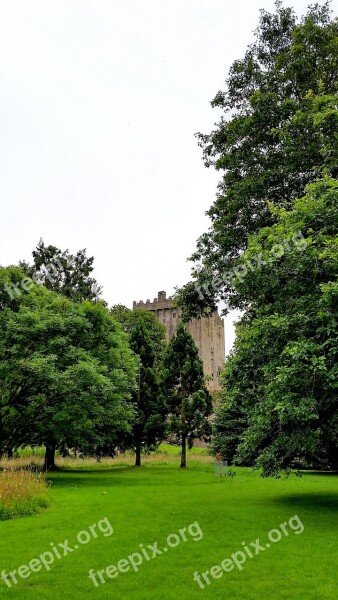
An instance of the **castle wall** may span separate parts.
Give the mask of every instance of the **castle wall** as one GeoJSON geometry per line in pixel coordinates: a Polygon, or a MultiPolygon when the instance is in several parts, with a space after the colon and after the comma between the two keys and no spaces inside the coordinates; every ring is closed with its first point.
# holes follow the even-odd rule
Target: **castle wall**
{"type": "MultiPolygon", "coordinates": [[[[194,340],[198,348],[200,357],[203,363],[204,369],[204,374],[210,378],[207,383],[209,391],[215,391],[220,389],[219,377],[224,365],[225,356],[224,322],[217,312],[216,312],[208,318],[194,319],[187,324],[187,328],[194,340]]],[[[178,326],[180,318],[179,311],[173,305],[173,301],[170,296],[167,300],[165,292],[159,292],[157,297],[151,302],[149,299],[145,302],[142,301],[133,303],[133,309],[138,308],[148,310],[155,313],[160,323],[165,325],[167,343],[172,338],[178,326]]]]}

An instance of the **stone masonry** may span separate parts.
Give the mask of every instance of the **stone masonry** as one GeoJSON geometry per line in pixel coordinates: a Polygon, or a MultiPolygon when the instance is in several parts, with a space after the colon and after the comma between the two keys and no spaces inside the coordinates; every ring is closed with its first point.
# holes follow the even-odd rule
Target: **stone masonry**
{"type": "MultiPolygon", "coordinates": [[[[204,366],[204,374],[209,377],[207,383],[209,391],[218,391],[220,387],[219,377],[224,365],[225,357],[224,322],[217,311],[207,318],[195,319],[188,323],[187,328],[194,340],[199,351],[199,354],[204,366]]],[[[166,298],[166,291],[160,291],[152,303],[149,299],[145,302],[133,302],[133,309],[137,308],[147,310],[155,313],[160,323],[164,324],[166,329],[166,338],[169,342],[176,330],[180,319],[180,313],[173,305],[172,297],[166,298]]]]}

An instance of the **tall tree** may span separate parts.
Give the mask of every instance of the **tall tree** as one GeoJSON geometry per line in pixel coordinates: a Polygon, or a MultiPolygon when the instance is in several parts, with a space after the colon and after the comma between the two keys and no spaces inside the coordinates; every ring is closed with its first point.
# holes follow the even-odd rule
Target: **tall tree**
{"type": "MultiPolygon", "coordinates": [[[[99,454],[103,448],[114,448],[132,427],[134,412],[130,399],[132,391],[135,386],[137,364],[128,344],[127,337],[102,303],[75,303],[33,284],[31,289],[14,302],[6,292],[1,295],[0,326],[0,400],[1,442],[3,447],[19,447],[26,444],[46,446],[45,469],[54,469],[55,449],[73,448],[92,454],[99,454]]],[[[15,283],[20,275],[19,269],[0,269],[0,282],[15,283]]]]}
{"type": "Polygon", "coordinates": [[[293,10],[285,7],[277,0],[274,15],[262,10],[254,42],[249,46],[243,59],[235,61],[230,69],[225,91],[219,91],[211,103],[212,107],[222,111],[222,116],[211,134],[197,134],[207,167],[212,166],[222,174],[219,184],[217,198],[207,213],[211,220],[211,228],[198,239],[196,252],[190,257],[193,262],[193,281],[183,287],[178,295],[178,301],[187,319],[213,310],[218,300],[225,300],[227,307],[243,308],[233,285],[233,272],[247,246],[249,236],[274,222],[274,214],[269,209],[267,200],[278,206],[289,208],[295,198],[302,196],[306,185],[325,174],[337,177],[338,120],[337,114],[338,64],[338,20],[331,17],[330,2],[310,6],[305,16],[298,21],[293,10]]]}
{"type": "Polygon", "coordinates": [[[177,436],[181,444],[181,468],[186,468],[186,454],[187,442],[190,449],[196,438],[208,438],[210,431],[210,426],[208,418],[212,410],[211,396],[205,386],[203,367],[195,342],[182,322],[178,327],[176,333],[171,340],[168,346],[165,357],[165,388],[168,395],[170,408],[169,425],[171,432],[177,436]]]}
{"type": "Polygon", "coordinates": [[[74,256],[67,250],[62,251],[57,247],[50,245],[46,246],[41,238],[36,248],[32,253],[34,261],[32,265],[22,261],[20,265],[27,275],[32,278],[35,283],[40,283],[50,290],[63,295],[76,302],[80,302],[84,300],[98,300],[100,296],[102,289],[97,283],[97,281],[92,277],[94,257],[86,257],[86,249],[79,250],[74,256]]]}
{"type": "Polygon", "coordinates": [[[121,324],[124,331],[128,334],[130,347],[137,357],[138,364],[137,388],[133,393],[132,399],[136,416],[131,434],[127,436],[126,443],[135,449],[135,466],[141,466],[141,452],[154,448],[165,436],[167,406],[163,388],[163,360],[165,345],[165,329],[151,312],[145,310],[137,309],[132,311],[120,305],[111,308],[111,313],[121,324]]]}
{"type": "Polygon", "coordinates": [[[338,371],[338,239],[337,235],[338,213],[338,182],[331,178],[308,186],[306,195],[295,203],[291,211],[273,210],[277,224],[264,229],[250,240],[248,249],[242,259],[244,264],[252,262],[255,256],[260,256],[260,267],[253,270],[248,269],[246,276],[236,283],[237,292],[250,307],[238,326],[236,344],[224,372],[222,402],[215,421],[214,449],[228,459],[241,464],[252,464],[263,469],[263,475],[276,475],[280,470],[298,466],[307,466],[338,470],[338,414],[337,393],[338,371]]]}

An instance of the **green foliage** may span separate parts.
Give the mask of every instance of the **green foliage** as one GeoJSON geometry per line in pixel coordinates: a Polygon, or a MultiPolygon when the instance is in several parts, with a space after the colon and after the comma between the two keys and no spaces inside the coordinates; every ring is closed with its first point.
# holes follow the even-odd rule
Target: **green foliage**
{"type": "Polygon", "coordinates": [[[7,268],[0,267],[0,312],[7,307],[13,311],[17,311],[22,301],[21,296],[26,290],[22,286],[23,282],[25,287],[28,282],[28,290],[30,290],[34,284],[31,280],[29,280],[24,272],[20,267],[14,266],[7,268]]]}
{"type": "Polygon", "coordinates": [[[254,256],[261,255],[261,267],[248,272],[244,278],[236,282],[236,291],[249,308],[237,329],[237,339],[230,359],[227,363],[223,380],[224,387],[222,403],[215,422],[214,450],[221,452],[224,457],[242,464],[256,464],[267,475],[275,474],[281,469],[287,469],[296,464],[338,469],[338,416],[337,393],[338,369],[338,285],[337,281],[338,263],[338,182],[329,178],[308,186],[306,195],[295,203],[291,212],[281,209],[273,211],[277,222],[250,239],[243,261],[252,261],[254,256]],[[305,238],[300,246],[289,243],[300,230],[305,238]],[[286,240],[288,248],[279,256],[276,250],[286,240]]]}
{"type": "Polygon", "coordinates": [[[303,195],[306,186],[325,174],[337,178],[338,119],[337,100],[338,78],[338,20],[331,18],[329,2],[310,7],[306,15],[298,22],[292,9],[283,7],[282,2],[277,2],[274,15],[262,10],[254,43],[249,46],[244,58],[233,63],[226,84],[226,91],[218,91],[211,105],[223,112],[214,130],[206,135],[198,134],[199,143],[203,150],[206,167],[212,165],[222,173],[216,200],[207,213],[211,220],[211,228],[198,239],[196,251],[190,259],[194,262],[193,275],[194,280],[177,293],[177,303],[181,307],[185,319],[207,313],[214,308],[218,300],[225,300],[227,307],[244,308],[229,276],[246,250],[249,236],[275,221],[275,215],[269,209],[268,200],[280,207],[290,208],[294,199],[303,195]]]}
{"type": "MultiPolygon", "coordinates": [[[[126,336],[102,303],[75,303],[40,286],[33,286],[31,290],[20,297],[13,307],[8,295],[3,297],[0,313],[0,396],[1,440],[2,448],[15,448],[19,446],[45,444],[53,449],[73,448],[89,453],[100,453],[108,447],[112,453],[121,436],[132,427],[134,412],[129,399],[135,384],[137,363],[130,350],[126,336]]],[[[19,277],[18,269],[0,269],[0,280],[19,277]]]]}
{"type": "Polygon", "coordinates": [[[136,417],[131,434],[126,437],[126,446],[135,448],[136,454],[136,465],[141,465],[141,449],[146,451],[155,447],[164,438],[165,434],[167,407],[162,383],[163,377],[163,359],[165,347],[165,328],[158,321],[155,315],[149,311],[137,309],[131,311],[121,305],[117,305],[110,310],[111,314],[119,321],[123,329],[128,335],[130,347],[138,359],[138,367],[137,388],[133,393],[132,400],[135,411],[136,417]]]}
{"type": "Polygon", "coordinates": [[[48,289],[63,295],[76,302],[80,302],[84,300],[98,300],[102,289],[97,283],[95,279],[90,276],[93,270],[94,257],[86,257],[86,249],[79,250],[75,255],[70,254],[68,250],[62,251],[56,247],[51,245],[46,246],[41,238],[36,248],[32,253],[34,260],[32,266],[22,261],[20,266],[28,276],[32,278],[34,282],[42,284],[48,289]]]}
{"type": "Polygon", "coordinates": [[[165,358],[165,388],[169,399],[170,413],[169,426],[171,433],[175,434],[180,441],[182,446],[181,467],[186,467],[186,441],[191,449],[196,438],[208,438],[210,427],[208,419],[212,409],[211,397],[205,386],[202,362],[199,357],[197,348],[192,337],[185,327],[181,322],[168,346],[165,358]]]}

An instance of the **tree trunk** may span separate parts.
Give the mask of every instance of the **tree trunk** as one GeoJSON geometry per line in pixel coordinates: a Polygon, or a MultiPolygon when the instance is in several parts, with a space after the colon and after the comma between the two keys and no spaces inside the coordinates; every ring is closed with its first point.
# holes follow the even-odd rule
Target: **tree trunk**
{"type": "Polygon", "coordinates": [[[56,470],[55,459],[55,454],[56,446],[55,442],[47,442],[45,448],[46,448],[45,453],[44,467],[44,471],[49,471],[56,470]]]}
{"type": "Polygon", "coordinates": [[[141,447],[140,445],[136,445],[135,452],[135,466],[141,466],[141,447]]]}
{"type": "Polygon", "coordinates": [[[180,468],[185,468],[186,466],[186,439],[185,435],[182,435],[181,450],[181,461],[180,468]]]}
{"type": "Polygon", "coordinates": [[[7,447],[7,455],[8,459],[13,459],[13,447],[7,447]]]}
{"type": "MultiPolygon", "coordinates": [[[[135,466],[141,467],[141,446],[140,439],[141,441],[140,432],[140,425],[138,419],[135,428],[135,441],[136,439],[135,448],[135,466]]],[[[141,399],[141,364],[142,366],[141,359],[139,365],[138,377],[138,381],[137,404],[137,414],[139,420],[139,414],[141,399]]]]}
{"type": "Polygon", "coordinates": [[[181,412],[181,461],[180,468],[185,468],[186,466],[186,430],[185,407],[185,393],[183,387],[182,389],[181,412]]]}

